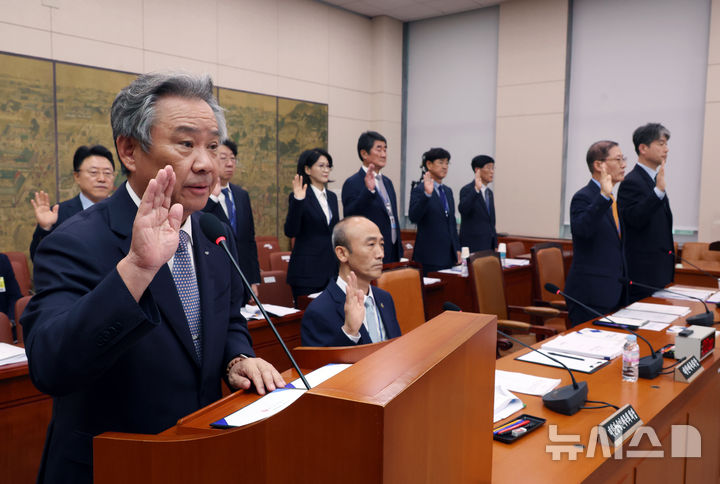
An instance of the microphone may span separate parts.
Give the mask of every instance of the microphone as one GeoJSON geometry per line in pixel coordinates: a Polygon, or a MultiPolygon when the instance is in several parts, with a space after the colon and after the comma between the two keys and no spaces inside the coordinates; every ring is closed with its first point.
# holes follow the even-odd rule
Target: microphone
{"type": "Polygon", "coordinates": [[[442,308],[445,312],[447,310],[451,311],[462,312],[462,309],[457,305],[452,302],[448,301],[447,301],[442,304],[442,308]]]}
{"type": "MultiPolygon", "coordinates": [[[[567,415],[573,415],[578,412],[587,400],[588,388],[586,381],[577,382],[572,371],[566,365],[560,361],[497,329],[498,334],[533,351],[537,352],[551,360],[557,363],[568,371],[572,380],[572,384],[557,388],[542,396],[543,404],[550,410],[567,415]]],[[[460,307],[450,301],[443,303],[443,310],[460,311],[460,307]]]]}
{"type": "MultiPolygon", "coordinates": [[[[658,376],[662,370],[663,359],[660,351],[655,351],[649,341],[645,338],[625,325],[614,322],[608,317],[604,315],[562,291],[555,285],[547,282],[544,287],[548,292],[561,295],[601,318],[604,318],[612,322],[615,327],[626,330],[642,340],[650,347],[651,354],[639,359],[638,369],[639,377],[646,379],[652,379],[658,376]]],[[[602,322],[596,321],[594,324],[602,325],[602,322]]]]}
{"type": "Polygon", "coordinates": [[[710,326],[714,325],[714,315],[709,309],[706,303],[700,298],[673,291],[671,289],[656,287],[641,283],[625,278],[619,278],[618,280],[623,284],[633,285],[657,291],[666,291],[670,293],[693,299],[699,301],[704,305],[706,312],[688,317],[686,319],[687,323],[691,325],[710,326]]]}
{"type": "Polygon", "coordinates": [[[308,390],[311,388],[303,373],[294,359],[267,313],[255,294],[234,257],[228,248],[225,235],[225,230],[219,219],[211,213],[204,213],[200,218],[199,222],[203,233],[207,238],[211,240],[224,249],[229,258],[242,280],[245,287],[249,292],[279,342],[294,368],[298,373],[303,383],[308,390]]]}
{"type": "MultiPolygon", "coordinates": [[[[687,264],[694,268],[704,275],[709,277],[716,281],[716,282],[720,283],[720,278],[719,278],[704,270],[696,265],[685,259],[681,257],[680,259],[682,262],[687,264]]],[[[710,247],[710,250],[719,251],[720,251],[720,247],[714,249],[710,247]]]]}

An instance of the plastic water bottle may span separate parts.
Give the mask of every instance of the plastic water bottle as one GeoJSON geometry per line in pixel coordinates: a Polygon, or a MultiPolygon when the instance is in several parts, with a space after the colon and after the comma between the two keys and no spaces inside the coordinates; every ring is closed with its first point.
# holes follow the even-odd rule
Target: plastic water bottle
{"type": "Polygon", "coordinates": [[[500,256],[501,266],[504,267],[506,266],[506,244],[504,243],[499,243],[498,246],[498,251],[500,256]]]}
{"type": "Polygon", "coordinates": [[[622,356],[623,360],[622,373],[622,381],[631,382],[636,382],[638,379],[639,347],[637,343],[637,337],[631,334],[626,336],[626,341],[623,348],[623,352],[622,356]]]}
{"type": "Polygon", "coordinates": [[[467,247],[462,247],[461,250],[461,274],[463,277],[467,277],[469,273],[468,272],[468,262],[467,260],[469,256],[469,248],[467,247]]]}

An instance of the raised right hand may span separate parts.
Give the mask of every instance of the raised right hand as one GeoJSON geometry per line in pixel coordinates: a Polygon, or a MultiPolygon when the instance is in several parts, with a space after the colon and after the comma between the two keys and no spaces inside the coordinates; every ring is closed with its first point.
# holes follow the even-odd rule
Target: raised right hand
{"type": "Polygon", "coordinates": [[[303,178],[298,174],[296,174],[292,181],[293,195],[296,200],[302,200],[305,198],[307,189],[307,184],[303,184],[303,178]]]}
{"type": "Polygon", "coordinates": [[[481,170],[476,168],[475,173],[474,179],[475,185],[474,184],[476,192],[480,192],[482,187],[481,170]]]}
{"type": "Polygon", "coordinates": [[[366,187],[370,192],[374,191],[376,187],[375,172],[375,165],[371,163],[368,167],[368,169],[364,179],[366,187]]]}
{"type": "Polygon", "coordinates": [[[40,228],[47,231],[51,229],[53,225],[57,222],[58,218],[59,205],[55,204],[51,210],[49,202],[49,197],[47,193],[41,190],[41,191],[35,193],[35,198],[30,200],[33,207],[37,223],[40,228]]]}
{"type": "Polygon", "coordinates": [[[612,190],[613,186],[612,177],[607,171],[606,166],[603,162],[600,169],[600,177],[601,193],[609,199],[612,195],[612,190]]]}
{"type": "Polygon", "coordinates": [[[169,165],[158,171],[154,179],[150,180],[144,193],[133,224],[131,245],[128,255],[118,263],[117,270],[134,298],[138,301],[158,270],[177,252],[179,240],[179,230],[182,223],[183,207],[178,203],[171,205],[171,197],[176,178],[173,168],[169,165]]]}
{"type": "Polygon", "coordinates": [[[357,336],[365,318],[364,293],[357,287],[357,276],[351,271],[348,277],[346,295],[346,299],[344,307],[345,315],[345,321],[342,329],[348,334],[353,336],[357,336]]]}
{"type": "Polygon", "coordinates": [[[660,190],[664,192],[665,192],[666,187],[665,172],[665,168],[666,160],[662,160],[661,166],[657,173],[656,180],[656,187],[660,190]]]}

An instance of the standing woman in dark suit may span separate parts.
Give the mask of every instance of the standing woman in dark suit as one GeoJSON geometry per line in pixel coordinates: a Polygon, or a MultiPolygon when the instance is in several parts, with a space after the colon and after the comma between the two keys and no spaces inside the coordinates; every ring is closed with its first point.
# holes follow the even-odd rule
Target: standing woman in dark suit
{"type": "Polygon", "coordinates": [[[445,269],[460,263],[460,249],[455,214],[454,197],[450,188],[441,183],[447,174],[451,154],[442,148],[433,148],[423,154],[422,161],[423,176],[422,182],[417,184],[411,192],[409,211],[409,219],[418,226],[413,255],[413,260],[422,264],[424,273],[445,269]]]}
{"type": "Polygon", "coordinates": [[[332,159],[328,152],[319,148],[301,152],[297,166],[297,173],[293,180],[293,192],[289,196],[289,207],[284,227],[286,237],[296,237],[289,264],[287,279],[296,300],[300,296],[322,291],[330,280],[337,276],[337,262],[332,245],[331,237],[334,226],[339,220],[337,196],[326,189],[332,167],[332,159]]]}

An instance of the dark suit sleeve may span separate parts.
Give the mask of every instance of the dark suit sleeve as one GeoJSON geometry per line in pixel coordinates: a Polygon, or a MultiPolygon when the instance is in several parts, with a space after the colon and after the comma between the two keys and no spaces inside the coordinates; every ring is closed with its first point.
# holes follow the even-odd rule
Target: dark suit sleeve
{"type": "Polygon", "coordinates": [[[641,229],[646,226],[651,219],[652,214],[661,207],[664,200],[659,198],[651,188],[648,192],[648,188],[642,186],[642,180],[627,180],[622,182],[618,191],[618,204],[622,215],[623,223],[634,228],[641,229]]]}
{"type": "Polygon", "coordinates": [[[87,254],[96,254],[97,250],[87,246],[83,238],[66,231],[56,234],[43,245],[34,268],[36,287],[42,289],[31,300],[23,314],[22,319],[31,378],[38,389],[51,395],[63,395],[75,391],[100,378],[114,362],[138,340],[156,327],[161,319],[156,305],[146,293],[137,303],[115,269],[108,271],[88,260],[87,254]]]}
{"type": "Polygon", "coordinates": [[[482,192],[476,192],[473,185],[466,185],[461,189],[460,194],[460,199],[458,207],[458,211],[462,217],[467,217],[473,214],[475,207],[475,203],[478,197],[482,198],[482,192]]]}
{"type": "Polygon", "coordinates": [[[294,194],[290,193],[288,202],[289,206],[284,227],[284,232],[287,237],[297,237],[301,229],[303,211],[307,197],[307,193],[305,198],[301,200],[295,199],[294,194]]]}
{"type": "Polygon", "coordinates": [[[585,238],[592,238],[596,233],[599,225],[602,219],[607,213],[612,204],[612,200],[606,200],[599,191],[595,196],[589,197],[585,194],[577,193],[573,198],[571,202],[570,212],[571,218],[571,231],[574,236],[585,238]]]}
{"type": "Polygon", "coordinates": [[[364,184],[353,183],[351,176],[344,184],[341,195],[344,212],[344,216],[357,215],[363,215],[366,211],[366,207],[373,203],[373,202],[378,195],[377,190],[373,194],[364,184]]]}
{"type": "Polygon", "coordinates": [[[49,230],[44,230],[38,225],[36,225],[35,231],[34,231],[29,249],[30,257],[33,262],[34,260],[35,254],[37,250],[39,244],[45,237],[51,233],[54,226],[49,230]]]}
{"type": "Polygon", "coordinates": [[[411,222],[417,224],[423,217],[430,201],[432,197],[425,194],[423,183],[419,184],[412,190],[410,199],[408,215],[411,222]]]}

